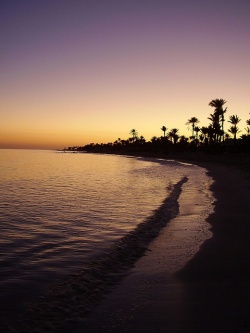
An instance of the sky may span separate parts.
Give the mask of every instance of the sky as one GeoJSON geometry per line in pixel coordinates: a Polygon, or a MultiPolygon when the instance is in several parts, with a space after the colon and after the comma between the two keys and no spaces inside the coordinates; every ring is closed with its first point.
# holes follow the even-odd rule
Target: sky
{"type": "MultiPolygon", "coordinates": [[[[0,0],[0,70],[0,148],[26,148],[59,149],[70,146],[82,146],[89,143],[101,143],[114,142],[118,138],[125,139],[129,138],[131,129],[135,129],[148,140],[155,136],[162,136],[161,127],[178,128],[181,135],[191,136],[191,129],[186,123],[189,118],[196,117],[200,120],[199,126],[209,126],[208,116],[214,110],[207,104],[215,98],[224,98],[227,102],[226,120],[232,115],[238,115],[241,120],[239,127],[244,135],[250,109],[250,0],[244,0],[51,0],[0,0]]],[[[225,130],[231,125],[226,122],[225,130]]]]}

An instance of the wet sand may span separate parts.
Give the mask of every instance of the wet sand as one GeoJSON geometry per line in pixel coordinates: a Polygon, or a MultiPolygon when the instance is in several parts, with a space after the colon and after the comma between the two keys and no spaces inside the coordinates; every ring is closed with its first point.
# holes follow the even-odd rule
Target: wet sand
{"type": "Polygon", "coordinates": [[[248,332],[250,328],[250,268],[249,264],[250,254],[250,229],[249,206],[250,174],[238,167],[197,162],[200,166],[207,167],[209,175],[215,180],[211,188],[216,200],[213,212],[207,220],[211,227],[212,237],[206,240],[195,255],[185,264],[185,255],[183,255],[184,262],[175,262],[176,258],[173,249],[172,258],[169,254],[168,241],[169,230],[167,226],[150,246],[147,255],[138,260],[130,275],[125,278],[89,316],[87,320],[81,322],[73,332],[77,333],[84,332],[171,332],[186,333],[201,332],[217,333],[228,332],[248,332]]]}

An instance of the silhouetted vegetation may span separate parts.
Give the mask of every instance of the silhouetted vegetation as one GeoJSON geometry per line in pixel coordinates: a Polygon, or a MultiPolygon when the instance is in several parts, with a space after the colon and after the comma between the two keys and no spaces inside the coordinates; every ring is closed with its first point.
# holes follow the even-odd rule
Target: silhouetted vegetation
{"type": "Polygon", "coordinates": [[[208,117],[209,122],[208,126],[197,126],[199,120],[194,116],[187,120],[186,124],[192,126],[192,135],[188,137],[179,134],[179,128],[172,128],[167,132],[166,126],[162,126],[159,130],[163,131],[163,136],[158,137],[154,135],[148,142],[143,135],[139,136],[137,130],[133,129],[129,132],[130,136],[126,139],[119,138],[113,142],[105,143],[91,143],[84,146],[72,147],[64,148],[68,151],[80,151],[106,153],[121,153],[125,154],[142,153],[156,153],[167,154],[175,152],[200,151],[212,154],[218,154],[226,152],[243,152],[248,153],[250,150],[250,119],[246,120],[247,127],[245,129],[246,133],[239,136],[240,130],[238,125],[241,120],[237,115],[230,115],[228,121],[231,125],[226,133],[224,129],[225,115],[227,108],[224,107],[227,102],[223,99],[214,99],[208,104],[215,109],[208,117]]]}

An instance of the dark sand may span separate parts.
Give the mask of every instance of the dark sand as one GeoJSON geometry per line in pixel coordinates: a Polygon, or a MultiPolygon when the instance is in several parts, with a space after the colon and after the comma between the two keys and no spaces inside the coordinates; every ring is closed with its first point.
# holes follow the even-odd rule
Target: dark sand
{"type": "MultiPolygon", "coordinates": [[[[174,253],[172,253],[172,262],[169,262],[169,252],[167,237],[167,226],[161,233],[150,245],[148,254],[138,260],[130,275],[123,280],[90,315],[87,320],[80,321],[73,333],[114,332],[179,332],[183,333],[206,332],[216,333],[231,332],[250,332],[250,220],[249,216],[250,206],[249,196],[250,188],[250,175],[245,169],[245,164],[234,166],[218,164],[204,164],[200,161],[193,163],[207,168],[214,182],[211,188],[216,199],[214,211],[206,221],[211,225],[212,237],[204,242],[196,254],[180,269],[175,270],[174,259],[174,253]]],[[[176,268],[182,266],[177,263],[176,268]]]]}

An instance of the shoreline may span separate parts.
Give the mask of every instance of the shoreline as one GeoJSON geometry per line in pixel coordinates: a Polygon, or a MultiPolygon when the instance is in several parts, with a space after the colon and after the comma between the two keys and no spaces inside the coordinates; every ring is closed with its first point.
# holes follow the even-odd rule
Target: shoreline
{"type": "Polygon", "coordinates": [[[107,152],[109,151],[103,152],[87,152],[81,151],[83,152],[74,152],[76,153],[97,154],[116,155],[134,157],[140,157],[157,159],[172,160],[183,162],[187,162],[195,164],[202,167],[206,168],[207,165],[212,165],[217,164],[227,166],[234,166],[238,168],[242,168],[247,171],[250,171],[250,153],[232,153],[214,154],[210,154],[202,152],[174,152],[165,154],[160,152],[152,153],[154,152],[131,152],[133,151],[127,152],[117,151],[107,152]]]}
{"type": "MultiPolygon", "coordinates": [[[[250,253],[250,229],[248,212],[249,212],[248,202],[250,186],[249,164],[244,162],[226,161],[216,156],[217,162],[213,161],[196,160],[183,157],[181,158],[172,158],[178,161],[189,162],[207,169],[209,176],[214,179],[211,189],[216,200],[214,207],[214,212],[205,220],[211,225],[212,237],[206,240],[191,260],[180,270],[169,276],[165,274],[163,257],[165,249],[165,243],[164,232],[155,240],[153,248],[146,256],[138,260],[131,275],[125,279],[107,298],[92,315],[87,323],[83,322],[73,333],[88,332],[95,333],[104,326],[106,332],[121,332],[134,333],[140,331],[145,333],[156,332],[184,333],[203,332],[211,333],[232,332],[248,332],[250,325],[249,315],[250,301],[249,281],[250,277],[249,261],[250,253]],[[150,275],[149,270],[150,265],[154,265],[157,260],[160,266],[158,275],[150,275]],[[112,322],[106,319],[107,313],[112,312],[116,322],[112,322]],[[147,297],[142,296],[136,299],[135,294],[147,295],[147,297]]],[[[167,160],[175,156],[168,156],[167,160]]]]}
{"type": "MultiPolygon", "coordinates": [[[[166,274],[166,255],[167,247],[165,227],[149,247],[146,255],[136,261],[130,273],[125,275],[121,281],[106,295],[102,302],[93,309],[87,317],[81,315],[81,306],[76,320],[66,319],[67,324],[69,324],[71,333],[98,332],[104,328],[104,332],[123,332],[130,333],[139,331],[144,333],[159,332],[182,333],[192,333],[198,331],[210,333],[233,332],[247,332],[250,326],[248,315],[250,300],[248,284],[250,273],[248,266],[250,251],[249,239],[250,233],[248,222],[248,203],[250,184],[250,175],[246,172],[250,164],[240,163],[218,163],[201,160],[195,161],[184,157],[178,159],[176,154],[171,156],[146,156],[142,154],[133,157],[166,159],[195,164],[207,170],[210,177],[215,180],[211,188],[216,200],[214,212],[205,220],[211,225],[213,236],[205,241],[195,255],[179,270],[166,274]],[[107,310],[109,314],[113,311],[118,324],[109,320],[107,310]]],[[[44,324],[40,325],[41,321],[37,322],[29,318],[27,324],[31,323],[31,332],[39,332],[48,331],[50,318],[54,316],[52,312],[47,318],[43,316],[44,324]]],[[[57,309],[62,310],[67,318],[67,312],[68,302],[62,293],[56,307],[57,309]]],[[[77,303],[81,297],[81,288],[78,284],[80,296],[76,295],[77,303]]]]}
{"type": "Polygon", "coordinates": [[[137,225],[137,227],[128,233],[106,251],[98,258],[87,263],[78,273],[60,281],[53,286],[36,301],[30,302],[24,312],[20,313],[20,317],[10,323],[6,323],[2,328],[6,333],[16,331],[25,333],[32,332],[43,332],[47,331],[56,332],[71,332],[75,322],[87,317],[95,307],[124,277],[128,275],[138,259],[142,257],[148,250],[148,246],[158,235],[161,231],[172,219],[178,215],[179,211],[178,199],[182,191],[182,186],[188,181],[187,177],[183,177],[174,185],[173,185],[169,194],[158,208],[143,222],[137,225]]]}
{"type": "Polygon", "coordinates": [[[215,181],[211,187],[216,200],[214,211],[209,217],[207,221],[211,226],[213,237],[203,243],[199,251],[185,267],[175,277],[183,282],[186,287],[185,296],[185,321],[188,328],[187,332],[201,331],[204,332],[247,332],[250,328],[249,310],[250,308],[250,291],[249,287],[250,273],[249,265],[250,249],[249,199],[250,185],[250,174],[246,172],[246,168],[238,165],[223,166],[215,164],[208,167],[209,173],[215,181]]]}

